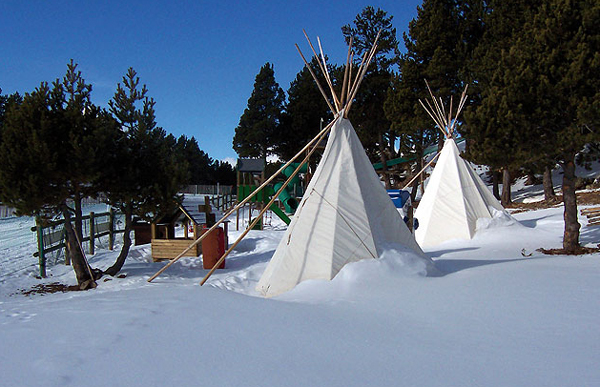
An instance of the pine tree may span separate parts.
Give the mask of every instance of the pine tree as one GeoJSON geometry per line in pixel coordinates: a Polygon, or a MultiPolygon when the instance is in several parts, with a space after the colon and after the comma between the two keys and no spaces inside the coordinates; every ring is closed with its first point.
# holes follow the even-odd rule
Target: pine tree
{"type": "Polygon", "coordinates": [[[598,130],[600,121],[600,4],[590,0],[544,0],[532,19],[527,22],[512,47],[513,57],[518,59],[508,68],[515,84],[520,85],[519,115],[528,117],[530,125],[527,138],[535,139],[533,145],[525,148],[525,152],[535,160],[540,153],[553,157],[561,166],[563,171],[564,232],[563,247],[566,252],[575,253],[579,247],[579,224],[577,218],[577,204],[575,192],[575,157],[588,143],[600,141],[598,130]]]}
{"type": "Polygon", "coordinates": [[[477,80],[473,88],[478,96],[476,103],[468,107],[465,112],[466,126],[461,129],[461,133],[469,140],[466,155],[468,159],[477,163],[489,165],[493,170],[503,169],[503,186],[501,201],[505,206],[511,203],[510,186],[510,171],[517,169],[523,164],[532,162],[522,145],[535,141],[535,137],[527,137],[531,132],[522,130],[530,125],[529,116],[519,112],[518,108],[523,102],[523,88],[529,87],[512,79],[511,67],[520,62],[517,51],[513,48],[515,41],[523,31],[525,23],[533,17],[539,4],[538,0],[527,2],[490,1],[484,20],[485,30],[479,45],[475,49],[470,69],[477,80]]]}
{"type": "Polygon", "coordinates": [[[256,77],[252,94],[248,101],[247,107],[241,117],[233,139],[233,148],[240,157],[256,157],[265,160],[269,154],[273,152],[274,137],[281,119],[282,112],[284,107],[285,95],[283,91],[275,80],[273,66],[267,62],[261,69],[256,77]]]}
{"type": "Polygon", "coordinates": [[[114,264],[104,272],[110,275],[116,275],[123,266],[131,245],[131,232],[133,225],[133,217],[138,216],[149,221],[152,216],[171,209],[176,205],[177,193],[183,184],[188,173],[187,166],[177,155],[177,140],[172,136],[167,136],[165,131],[156,124],[154,107],[155,103],[154,98],[148,98],[146,85],[140,86],[140,80],[133,68],[129,68],[121,83],[117,84],[117,90],[109,103],[110,111],[115,117],[120,129],[120,135],[113,150],[113,156],[107,164],[104,177],[107,197],[110,204],[122,211],[125,217],[125,229],[122,249],[114,264]]]}
{"type": "Polygon", "coordinates": [[[97,194],[97,180],[102,166],[106,140],[110,137],[112,121],[108,115],[90,102],[91,86],[85,83],[75,63],[70,61],[66,75],[62,80],[56,80],[51,87],[45,81],[35,91],[25,94],[21,103],[10,107],[5,117],[0,148],[0,200],[16,208],[20,214],[49,216],[62,215],[65,220],[67,254],[70,258],[78,283],[82,289],[97,286],[81,249],[81,198],[97,194]],[[77,226],[74,230],[71,221],[74,213],[77,226]],[[75,208],[69,207],[73,201],[75,208]]]}
{"type": "Polygon", "coordinates": [[[214,175],[213,160],[205,152],[200,149],[197,141],[194,137],[188,138],[182,135],[177,141],[177,147],[176,154],[182,158],[182,162],[189,164],[189,175],[186,180],[186,184],[213,184],[217,182],[214,175]]]}
{"type": "Polygon", "coordinates": [[[369,50],[379,33],[379,39],[377,44],[378,50],[373,59],[356,97],[350,117],[367,153],[373,161],[380,161],[384,167],[384,176],[387,188],[391,188],[389,176],[386,172],[388,159],[395,157],[395,149],[396,133],[391,130],[390,123],[385,114],[383,108],[387,95],[387,91],[392,85],[393,76],[391,67],[398,52],[398,42],[396,38],[396,30],[392,24],[393,16],[388,16],[386,12],[380,9],[367,6],[356,17],[352,26],[348,24],[341,28],[348,45],[352,37],[352,47],[355,52],[355,59],[359,65],[365,52],[369,50]]]}

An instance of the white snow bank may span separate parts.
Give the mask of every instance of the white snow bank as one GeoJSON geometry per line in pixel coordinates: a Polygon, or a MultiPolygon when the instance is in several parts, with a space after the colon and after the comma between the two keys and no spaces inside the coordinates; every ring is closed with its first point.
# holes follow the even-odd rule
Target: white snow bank
{"type": "Polygon", "coordinates": [[[476,226],[476,232],[486,229],[510,226],[518,224],[518,221],[513,217],[505,210],[497,210],[490,206],[489,209],[492,215],[492,218],[481,218],[477,219],[476,226]]]}

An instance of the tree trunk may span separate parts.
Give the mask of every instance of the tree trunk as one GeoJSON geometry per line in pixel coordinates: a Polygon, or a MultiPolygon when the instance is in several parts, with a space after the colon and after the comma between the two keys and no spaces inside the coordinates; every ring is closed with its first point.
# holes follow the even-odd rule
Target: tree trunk
{"type": "Polygon", "coordinates": [[[563,184],[562,188],[564,208],[564,226],[563,249],[568,253],[575,253],[579,247],[579,232],[580,226],[577,215],[577,205],[575,189],[575,170],[574,155],[568,155],[562,165],[563,171],[563,184]]]}
{"type": "Polygon", "coordinates": [[[81,290],[84,290],[97,287],[97,285],[94,278],[92,276],[91,270],[83,254],[82,248],[77,238],[76,233],[72,226],[70,212],[66,205],[64,205],[62,211],[65,221],[64,225],[66,238],[66,251],[69,257],[75,273],[78,284],[81,290]]]}
{"type": "Polygon", "coordinates": [[[125,262],[132,244],[131,235],[131,231],[133,227],[133,211],[131,205],[127,205],[124,212],[125,220],[125,228],[123,236],[123,245],[118,257],[113,265],[103,272],[108,275],[115,276],[121,270],[125,262]]]}
{"type": "Polygon", "coordinates": [[[77,189],[74,195],[74,205],[75,209],[74,213],[75,217],[75,231],[80,240],[83,241],[83,227],[82,200],[80,192],[77,189]]]}
{"type": "Polygon", "coordinates": [[[500,181],[499,175],[500,175],[499,171],[493,169],[492,174],[492,191],[495,198],[500,201],[501,199],[500,193],[499,190],[499,179],[500,181]]]}
{"type": "MultiPolygon", "coordinates": [[[[423,175],[422,173],[421,176],[414,181],[412,186],[411,195],[411,202],[415,204],[418,189],[421,178],[423,175]]],[[[422,170],[423,166],[423,160],[422,155],[419,155],[418,157],[417,155],[416,173],[418,173],[422,170]]]]}
{"type": "Polygon", "coordinates": [[[379,133],[379,142],[378,146],[380,155],[380,159],[382,163],[382,168],[384,179],[386,189],[391,189],[391,185],[390,176],[387,172],[387,156],[385,151],[386,149],[385,145],[383,142],[383,134],[379,133]]]}
{"type": "Polygon", "coordinates": [[[507,206],[511,204],[512,203],[511,194],[511,177],[508,168],[504,168],[503,171],[503,183],[501,199],[501,203],[503,206],[507,206]]]}
{"type": "Polygon", "coordinates": [[[544,196],[546,201],[555,201],[556,199],[556,195],[554,191],[552,177],[552,172],[549,166],[545,166],[544,170],[543,179],[544,196]]]}

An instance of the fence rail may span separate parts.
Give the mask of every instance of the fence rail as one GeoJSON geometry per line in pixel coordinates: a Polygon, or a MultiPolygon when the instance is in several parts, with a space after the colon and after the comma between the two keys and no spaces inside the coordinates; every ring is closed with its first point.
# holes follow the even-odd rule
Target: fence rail
{"type": "MultiPolygon", "coordinates": [[[[45,221],[38,217],[36,220],[36,226],[32,227],[31,231],[36,232],[37,238],[37,246],[38,250],[32,255],[39,258],[40,276],[45,277],[46,275],[47,254],[59,250],[65,249],[66,246],[65,241],[64,220],[52,221],[45,221]]],[[[125,232],[116,228],[116,219],[117,215],[112,210],[107,212],[99,213],[90,212],[90,214],[82,217],[85,232],[83,236],[82,243],[88,242],[88,251],[92,256],[95,252],[95,244],[98,239],[104,236],[108,236],[108,246],[109,250],[113,249],[116,234],[125,232]]],[[[68,257],[65,253],[65,263],[68,264],[68,257]]]]}
{"type": "Polygon", "coordinates": [[[211,198],[210,201],[211,206],[212,206],[218,210],[224,212],[228,209],[232,207],[236,202],[236,196],[232,194],[226,194],[224,195],[218,195],[211,198]]]}
{"type": "Polygon", "coordinates": [[[208,195],[228,195],[232,194],[234,190],[232,186],[222,185],[216,184],[218,185],[190,185],[181,190],[180,192],[183,193],[199,195],[207,194],[208,195]]]}

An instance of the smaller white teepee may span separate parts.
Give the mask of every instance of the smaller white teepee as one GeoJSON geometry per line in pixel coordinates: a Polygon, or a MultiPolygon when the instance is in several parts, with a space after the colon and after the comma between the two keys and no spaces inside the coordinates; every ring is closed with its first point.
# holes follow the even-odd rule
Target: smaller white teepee
{"type": "Polygon", "coordinates": [[[447,117],[442,105],[429,90],[434,104],[427,102],[427,106],[420,101],[422,105],[445,135],[446,139],[438,161],[426,187],[425,192],[417,208],[415,215],[420,225],[415,232],[415,238],[421,247],[427,247],[436,245],[450,239],[471,239],[475,233],[478,219],[483,218],[493,218],[497,212],[505,211],[501,205],[492,194],[477,174],[465,160],[460,157],[459,151],[453,138],[453,132],[457,121],[456,118],[460,112],[466,100],[466,87],[453,120],[452,115],[452,102],[447,117]]]}

